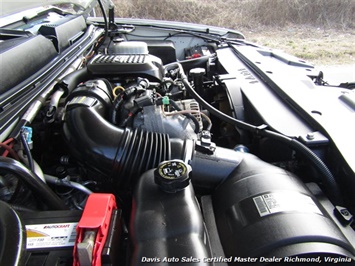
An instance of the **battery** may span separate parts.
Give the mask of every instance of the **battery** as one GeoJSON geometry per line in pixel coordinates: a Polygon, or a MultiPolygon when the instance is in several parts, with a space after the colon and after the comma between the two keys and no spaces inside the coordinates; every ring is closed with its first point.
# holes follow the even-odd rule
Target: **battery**
{"type": "Polygon", "coordinates": [[[30,212],[20,212],[19,215],[26,228],[27,241],[26,248],[26,261],[25,265],[33,266],[73,265],[73,247],[75,243],[76,235],[76,227],[82,215],[82,211],[78,210],[66,210],[64,211],[52,211],[30,212]]]}

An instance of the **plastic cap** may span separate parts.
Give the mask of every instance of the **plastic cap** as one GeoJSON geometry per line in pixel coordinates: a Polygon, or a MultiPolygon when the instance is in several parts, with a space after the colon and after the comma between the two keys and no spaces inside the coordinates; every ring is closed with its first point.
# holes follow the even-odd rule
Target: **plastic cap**
{"type": "Polygon", "coordinates": [[[189,185],[190,181],[189,173],[191,172],[191,167],[183,162],[182,160],[172,160],[168,161],[165,161],[159,164],[158,168],[154,172],[154,179],[156,184],[164,191],[170,193],[174,193],[182,190],[189,185]]]}

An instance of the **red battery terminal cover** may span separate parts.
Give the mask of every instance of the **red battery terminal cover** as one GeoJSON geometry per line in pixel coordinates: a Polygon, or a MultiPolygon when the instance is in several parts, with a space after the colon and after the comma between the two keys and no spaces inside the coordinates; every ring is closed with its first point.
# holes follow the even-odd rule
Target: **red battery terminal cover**
{"type": "Polygon", "coordinates": [[[79,266],[83,264],[87,264],[87,260],[83,261],[83,256],[79,255],[81,247],[78,247],[83,244],[88,246],[87,251],[87,256],[92,266],[101,266],[101,254],[107,237],[113,210],[117,209],[117,207],[114,195],[110,194],[94,193],[89,196],[81,218],[76,229],[77,233],[76,242],[74,246],[73,257],[74,258],[73,263],[74,266],[79,266]],[[96,235],[92,243],[91,248],[88,243],[84,244],[90,236],[88,238],[88,233],[92,234],[94,231],[96,235]]]}

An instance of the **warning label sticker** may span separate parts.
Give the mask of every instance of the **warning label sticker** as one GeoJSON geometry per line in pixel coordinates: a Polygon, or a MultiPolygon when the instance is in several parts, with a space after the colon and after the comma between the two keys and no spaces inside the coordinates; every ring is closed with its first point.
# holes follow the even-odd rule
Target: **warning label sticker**
{"type": "Polygon", "coordinates": [[[276,192],[272,193],[268,193],[253,198],[256,207],[260,215],[260,216],[264,216],[280,212],[288,212],[292,211],[297,212],[311,213],[322,214],[322,213],[310,196],[305,195],[297,192],[276,192]]]}
{"type": "Polygon", "coordinates": [[[58,223],[54,224],[40,224],[26,225],[27,243],[27,249],[60,247],[74,246],[76,237],[76,229],[77,223],[58,223]]]}

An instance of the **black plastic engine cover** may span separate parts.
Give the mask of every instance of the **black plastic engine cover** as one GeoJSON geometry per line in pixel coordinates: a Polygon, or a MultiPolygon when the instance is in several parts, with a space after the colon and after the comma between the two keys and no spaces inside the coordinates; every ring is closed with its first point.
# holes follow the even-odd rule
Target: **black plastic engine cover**
{"type": "Polygon", "coordinates": [[[95,75],[125,75],[140,76],[148,78],[152,78],[156,81],[161,81],[163,74],[163,70],[162,61],[158,58],[152,55],[148,54],[116,54],[112,55],[98,55],[92,59],[88,67],[89,72],[95,75]]]}
{"type": "Polygon", "coordinates": [[[354,257],[355,252],[352,246],[330,218],[316,199],[299,179],[287,171],[263,162],[252,155],[245,153],[245,158],[229,177],[215,192],[212,198],[218,231],[226,257],[230,256],[251,257],[255,258],[276,256],[281,258],[295,256],[308,257],[327,256],[354,257]]]}

